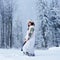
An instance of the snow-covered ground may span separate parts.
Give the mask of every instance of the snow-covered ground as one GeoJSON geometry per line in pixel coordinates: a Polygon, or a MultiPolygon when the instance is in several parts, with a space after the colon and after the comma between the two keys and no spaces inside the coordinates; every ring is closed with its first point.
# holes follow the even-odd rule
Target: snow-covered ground
{"type": "Polygon", "coordinates": [[[47,50],[35,50],[35,52],[36,56],[32,57],[31,57],[24,55],[22,54],[24,53],[19,50],[21,49],[0,49],[0,60],[60,60],[60,47],[58,48],[55,47],[51,48],[47,50]]]}

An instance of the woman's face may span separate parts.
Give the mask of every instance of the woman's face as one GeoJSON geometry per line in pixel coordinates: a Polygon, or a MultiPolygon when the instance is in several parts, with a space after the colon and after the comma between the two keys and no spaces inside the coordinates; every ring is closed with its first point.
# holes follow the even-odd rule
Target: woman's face
{"type": "Polygon", "coordinates": [[[28,24],[28,27],[32,26],[31,25],[30,21],[28,24]]]}

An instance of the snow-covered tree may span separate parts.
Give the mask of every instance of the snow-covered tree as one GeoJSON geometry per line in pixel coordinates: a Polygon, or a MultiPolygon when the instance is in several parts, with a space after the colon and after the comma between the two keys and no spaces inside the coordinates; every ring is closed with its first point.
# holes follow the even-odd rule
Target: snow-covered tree
{"type": "Polygon", "coordinates": [[[46,24],[47,24],[46,20],[44,16],[47,12],[48,6],[47,7],[47,2],[43,0],[38,0],[37,3],[37,22],[38,26],[37,31],[38,31],[36,35],[36,44],[38,48],[40,48],[44,45],[46,47],[47,47],[47,43],[45,35],[46,24]]]}
{"type": "Polygon", "coordinates": [[[59,22],[60,18],[59,20],[60,16],[60,8],[58,2],[58,0],[52,0],[51,4],[50,5],[50,14],[49,12],[50,16],[50,21],[52,22],[52,26],[53,36],[53,45],[57,47],[59,46],[59,42],[60,36],[59,38],[60,31],[59,33],[60,27],[59,28],[60,24],[60,20],[59,22]]]}
{"type": "Polygon", "coordinates": [[[15,20],[13,23],[13,47],[18,48],[22,47],[23,41],[23,35],[22,28],[22,24],[21,20],[15,20]]]}
{"type": "MultiPolygon", "coordinates": [[[[20,18],[21,15],[20,15],[17,13],[19,9],[18,7],[17,9],[18,3],[17,5],[16,0],[13,0],[14,5],[13,6],[13,24],[12,28],[13,34],[13,47],[18,48],[22,47],[23,41],[23,37],[22,26],[23,28],[22,24],[22,20],[20,18]]],[[[19,11],[19,13],[20,13],[20,12],[19,11]]]]}
{"type": "MultiPolygon", "coordinates": [[[[22,37],[23,37],[22,30],[22,23],[20,19],[19,20],[17,16],[15,16],[16,14],[16,9],[15,11],[16,7],[14,0],[0,0],[0,47],[3,48],[9,48],[16,47],[20,48],[21,47],[23,42],[22,37]]],[[[19,18],[20,18],[20,17],[19,16],[19,18]]]]}
{"type": "Polygon", "coordinates": [[[3,48],[6,47],[4,48],[8,48],[12,47],[12,10],[13,12],[12,4],[12,0],[8,1],[10,0],[1,0],[0,3],[1,1],[0,7],[1,5],[1,12],[0,10],[1,20],[1,47],[3,48]]]}
{"type": "Polygon", "coordinates": [[[36,45],[37,45],[37,47],[39,47],[40,48],[41,47],[41,48],[44,47],[46,48],[51,46],[59,46],[59,39],[60,39],[59,34],[60,34],[60,27],[59,27],[60,26],[60,21],[59,20],[60,19],[60,10],[59,10],[60,8],[59,8],[58,0],[53,0],[50,2],[50,4],[48,4],[48,2],[46,0],[37,0],[37,16],[38,18],[37,18],[37,24],[38,24],[38,27],[37,27],[37,34],[36,34],[36,45]],[[58,23],[59,22],[59,23],[58,23]]]}

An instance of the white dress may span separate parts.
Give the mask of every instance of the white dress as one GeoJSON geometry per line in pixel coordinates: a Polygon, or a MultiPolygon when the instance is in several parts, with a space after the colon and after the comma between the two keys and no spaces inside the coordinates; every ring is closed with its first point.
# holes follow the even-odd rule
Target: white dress
{"type": "MultiPolygon", "coordinates": [[[[34,31],[31,37],[25,44],[23,47],[23,52],[27,52],[31,54],[34,54],[34,50],[35,40],[35,31],[34,31]]],[[[34,28],[34,26],[30,26],[28,32],[27,30],[27,34],[25,38],[28,39],[29,38],[28,34],[29,34],[31,28],[34,28]]]]}

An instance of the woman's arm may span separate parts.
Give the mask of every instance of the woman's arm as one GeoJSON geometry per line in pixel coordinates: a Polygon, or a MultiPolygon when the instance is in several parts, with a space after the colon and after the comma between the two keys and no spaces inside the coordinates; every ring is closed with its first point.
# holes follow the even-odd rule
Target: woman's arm
{"type": "Polygon", "coordinates": [[[31,37],[34,31],[34,28],[32,27],[30,27],[28,32],[28,36],[25,38],[24,42],[27,42],[31,37]]]}

